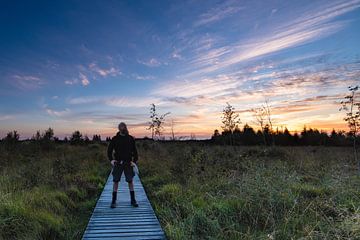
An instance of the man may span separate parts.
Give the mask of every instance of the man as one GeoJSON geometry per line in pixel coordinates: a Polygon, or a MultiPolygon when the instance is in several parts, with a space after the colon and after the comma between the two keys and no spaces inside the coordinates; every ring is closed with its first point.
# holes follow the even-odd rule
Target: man
{"type": "Polygon", "coordinates": [[[115,208],[116,204],[118,185],[123,171],[125,176],[125,178],[128,183],[131,199],[131,205],[135,207],[139,207],[135,199],[135,195],[133,182],[133,178],[135,174],[133,168],[134,164],[138,161],[138,156],[134,138],[130,135],[129,135],[127,127],[125,123],[121,122],[118,126],[119,132],[112,139],[108,147],[107,152],[108,158],[111,163],[112,167],[113,183],[113,190],[112,197],[111,208],[115,208]],[[112,153],[115,151],[115,154],[112,153]]]}

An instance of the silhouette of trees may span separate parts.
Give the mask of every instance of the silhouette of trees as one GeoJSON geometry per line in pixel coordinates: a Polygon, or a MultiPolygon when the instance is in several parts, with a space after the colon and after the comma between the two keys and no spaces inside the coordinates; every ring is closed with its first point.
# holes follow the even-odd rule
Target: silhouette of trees
{"type": "Polygon", "coordinates": [[[170,140],[175,141],[176,139],[174,131],[174,121],[172,118],[171,123],[171,135],[170,140]]]}
{"type": "Polygon", "coordinates": [[[222,112],[223,113],[222,118],[222,127],[224,135],[228,135],[229,137],[229,141],[230,145],[233,145],[234,143],[233,137],[233,133],[236,128],[238,128],[238,124],[240,124],[241,123],[239,114],[235,112],[235,108],[232,106],[227,102],[225,107],[222,112]]]}
{"type": "Polygon", "coordinates": [[[352,137],[353,141],[353,145],[354,157],[355,161],[358,162],[359,170],[359,175],[360,173],[360,161],[358,161],[356,144],[357,134],[359,133],[360,123],[360,100],[356,98],[356,93],[358,92],[359,86],[349,86],[348,89],[350,92],[341,103],[342,105],[343,106],[339,109],[346,111],[346,116],[343,120],[347,122],[349,129],[349,133],[352,137]]]}
{"type": "MultiPolygon", "coordinates": [[[[284,130],[279,130],[271,132],[269,127],[266,124],[264,127],[264,132],[259,129],[257,132],[250,126],[247,124],[245,124],[242,129],[236,128],[233,132],[233,145],[261,145],[264,141],[264,135],[267,142],[270,142],[273,138],[277,145],[286,146],[348,146],[352,145],[353,135],[347,134],[343,131],[338,131],[334,130],[329,134],[323,131],[320,131],[316,129],[304,127],[300,134],[296,133],[291,134],[289,130],[285,127],[284,130]]],[[[224,131],[221,133],[216,129],[211,139],[212,142],[218,144],[230,144],[228,136],[229,132],[224,131]]]]}
{"type": "Polygon", "coordinates": [[[261,107],[257,108],[251,109],[256,124],[260,127],[262,135],[263,135],[263,141],[265,145],[269,145],[270,141],[272,145],[275,145],[275,134],[273,134],[273,121],[272,117],[271,110],[268,100],[265,100],[265,102],[261,107]]]}
{"type": "Polygon", "coordinates": [[[41,130],[36,131],[35,135],[32,136],[31,141],[35,142],[38,146],[39,148],[40,146],[42,150],[50,151],[54,146],[55,138],[53,129],[49,127],[50,128],[46,129],[42,134],[40,131],[41,130]]]}
{"type": "Polygon", "coordinates": [[[262,133],[264,133],[264,129],[266,124],[266,113],[263,107],[259,107],[261,108],[255,108],[251,110],[253,114],[254,120],[255,118],[255,123],[259,126],[261,130],[260,132],[262,135],[264,145],[267,145],[267,143],[265,135],[262,133]]]}
{"type": "Polygon", "coordinates": [[[99,135],[95,135],[97,134],[93,135],[92,142],[100,143],[101,141],[101,136],[99,135]]]}
{"type": "Polygon", "coordinates": [[[4,142],[6,149],[11,150],[13,150],[16,146],[16,145],[19,141],[20,136],[16,130],[6,133],[8,134],[1,140],[4,142]]]}
{"type": "Polygon", "coordinates": [[[74,145],[83,143],[84,141],[84,139],[80,131],[77,130],[73,132],[71,137],[70,139],[70,143],[74,145]]]}
{"type": "Polygon", "coordinates": [[[170,112],[160,115],[157,113],[155,104],[151,104],[150,111],[150,119],[149,126],[147,129],[151,131],[152,139],[154,139],[157,135],[160,140],[163,130],[163,125],[165,121],[165,117],[170,114],[170,112]]]}

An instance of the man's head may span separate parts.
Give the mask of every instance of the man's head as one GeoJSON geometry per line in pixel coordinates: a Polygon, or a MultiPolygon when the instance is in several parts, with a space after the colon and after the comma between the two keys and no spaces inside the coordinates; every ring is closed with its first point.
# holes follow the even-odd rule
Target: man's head
{"type": "Polygon", "coordinates": [[[120,134],[125,135],[129,134],[128,133],[128,130],[126,124],[124,122],[120,122],[122,123],[119,123],[118,127],[120,134]]]}

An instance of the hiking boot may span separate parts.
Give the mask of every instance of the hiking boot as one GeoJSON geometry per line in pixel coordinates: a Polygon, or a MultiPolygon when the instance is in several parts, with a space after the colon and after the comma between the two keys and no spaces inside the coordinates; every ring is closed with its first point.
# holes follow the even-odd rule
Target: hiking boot
{"type": "Polygon", "coordinates": [[[135,195],[134,191],[130,191],[131,201],[131,205],[134,207],[138,207],[138,205],[135,199],[135,195]]]}
{"type": "Polygon", "coordinates": [[[114,208],[116,207],[117,192],[113,192],[112,195],[112,199],[111,206],[109,207],[114,208]]]}
{"type": "Polygon", "coordinates": [[[136,201],[132,202],[134,201],[131,201],[131,205],[134,207],[138,207],[139,206],[137,202],[136,201]]]}

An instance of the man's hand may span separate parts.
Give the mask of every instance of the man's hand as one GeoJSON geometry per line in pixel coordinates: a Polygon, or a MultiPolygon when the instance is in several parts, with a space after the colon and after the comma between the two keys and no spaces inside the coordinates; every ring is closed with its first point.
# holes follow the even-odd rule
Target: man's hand
{"type": "Polygon", "coordinates": [[[132,161],[131,160],[130,164],[133,168],[135,165],[136,164],[132,161]]]}
{"type": "Polygon", "coordinates": [[[117,160],[111,160],[111,165],[114,166],[115,164],[116,162],[117,164],[117,160]]]}

